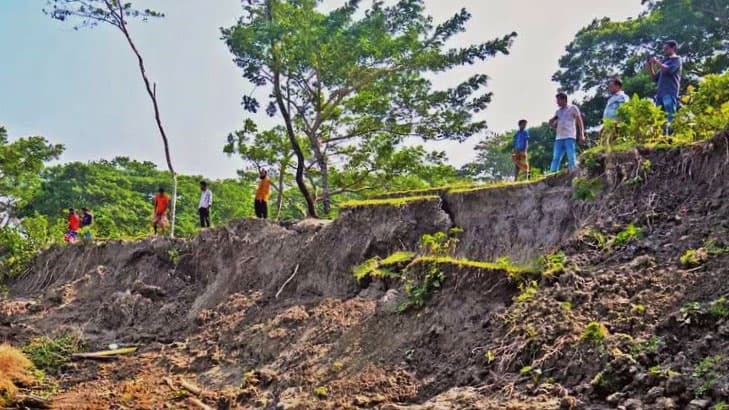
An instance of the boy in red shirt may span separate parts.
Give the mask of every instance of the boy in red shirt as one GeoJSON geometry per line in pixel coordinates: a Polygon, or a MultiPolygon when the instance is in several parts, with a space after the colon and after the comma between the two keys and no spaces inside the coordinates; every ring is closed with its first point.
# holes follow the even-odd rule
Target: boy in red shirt
{"type": "Polygon", "coordinates": [[[77,239],[81,221],[79,216],[73,208],[69,208],[68,225],[68,229],[64,235],[64,240],[69,243],[75,243],[77,239]]]}

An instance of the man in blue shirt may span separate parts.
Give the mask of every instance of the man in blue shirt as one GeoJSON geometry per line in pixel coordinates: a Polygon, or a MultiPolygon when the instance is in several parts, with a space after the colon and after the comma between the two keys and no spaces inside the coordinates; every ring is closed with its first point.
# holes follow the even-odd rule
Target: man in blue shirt
{"type": "Polygon", "coordinates": [[[610,96],[607,101],[603,115],[603,119],[617,120],[617,109],[623,104],[629,101],[629,98],[622,88],[623,84],[621,79],[615,76],[608,85],[608,89],[610,93],[610,96]]]}
{"type": "Polygon", "coordinates": [[[528,131],[526,129],[527,121],[523,119],[518,122],[519,129],[514,136],[514,151],[512,155],[512,160],[515,165],[515,182],[519,177],[520,170],[526,171],[527,179],[529,178],[529,166],[527,158],[527,150],[529,135],[528,131]]]}
{"type": "Polygon", "coordinates": [[[682,63],[681,58],[677,54],[678,43],[673,40],[669,40],[664,45],[663,51],[664,57],[660,62],[656,57],[652,57],[648,60],[647,69],[652,78],[657,84],[657,92],[655,98],[656,105],[660,107],[666,112],[669,124],[673,119],[678,107],[678,100],[682,70],[682,63]]]}

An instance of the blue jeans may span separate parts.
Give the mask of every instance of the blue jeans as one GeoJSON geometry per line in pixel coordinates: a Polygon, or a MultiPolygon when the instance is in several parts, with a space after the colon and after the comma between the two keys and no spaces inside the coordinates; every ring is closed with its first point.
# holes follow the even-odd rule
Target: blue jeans
{"type": "Polygon", "coordinates": [[[553,152],[553,158],[550,169],[550,172],[557,172],[566,153],[568,162],[568,169],[573,170],[576,166],[576,140],[572,137],[567,139],[559,139],[555,140],[553,152]]]}
{"type": "Polygon", "coordinates": [[[667,119],[669,123],[672,122],[678,107],[678,101],[676,96],[670,95],[665,95],[660,98],[656,96],[654,100],[656,105],[657,106],[662,108],[667,115],[667,119]]]}

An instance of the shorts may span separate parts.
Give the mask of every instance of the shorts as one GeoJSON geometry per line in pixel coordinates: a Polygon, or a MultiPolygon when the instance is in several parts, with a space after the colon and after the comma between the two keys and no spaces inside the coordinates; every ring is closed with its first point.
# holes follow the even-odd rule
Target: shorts
{"type": "Polygon", "coordinates": [[[162,213],[157,214],[157,212],[152,219],[152,224],[154,225],[158,225],[164,228],[167,225],[168,221],[166,214],[162,213]]]}

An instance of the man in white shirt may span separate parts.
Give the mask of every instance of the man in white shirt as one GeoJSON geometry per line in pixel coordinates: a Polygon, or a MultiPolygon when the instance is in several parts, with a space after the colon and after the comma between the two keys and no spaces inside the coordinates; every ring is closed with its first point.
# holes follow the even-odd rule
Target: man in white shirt
{"type": "Polygon", "coordinates": [[[579,110],[575,105],[568,104],[568,96],[564,93],[560,92],[556,96],[557,103],[559,107],[554,117],[549,121],[549,125],[556,130],[556,137],[553,152],[553,158],[549,172],[557,172],[565,155],[568,157],[568,169],[573,170],[576,166],[576,131],[579,130],[579,142],[584,142],[585,140],[583,119],[579,110]]]}
{"type": "Polygon", "coordinates": [[[612,79],[608,85],[608,91],[610,92],[610,96],[607,101],[603,116],[603,119],[617,120],[617,109],[623,104],[629,101],[629,97],[622,89],[623,84],[621,79],[616,77],[612,79]]]}
{"type": "Polygon", "coordinates": [[[199,208],[200,226],[204,228],[205,227],[210,227],[210,216],[209,212],[212,205],[212,192],[208,188],[207,184],[204,180],[200,182],[201,195],[199,203],[199,208]]]}

